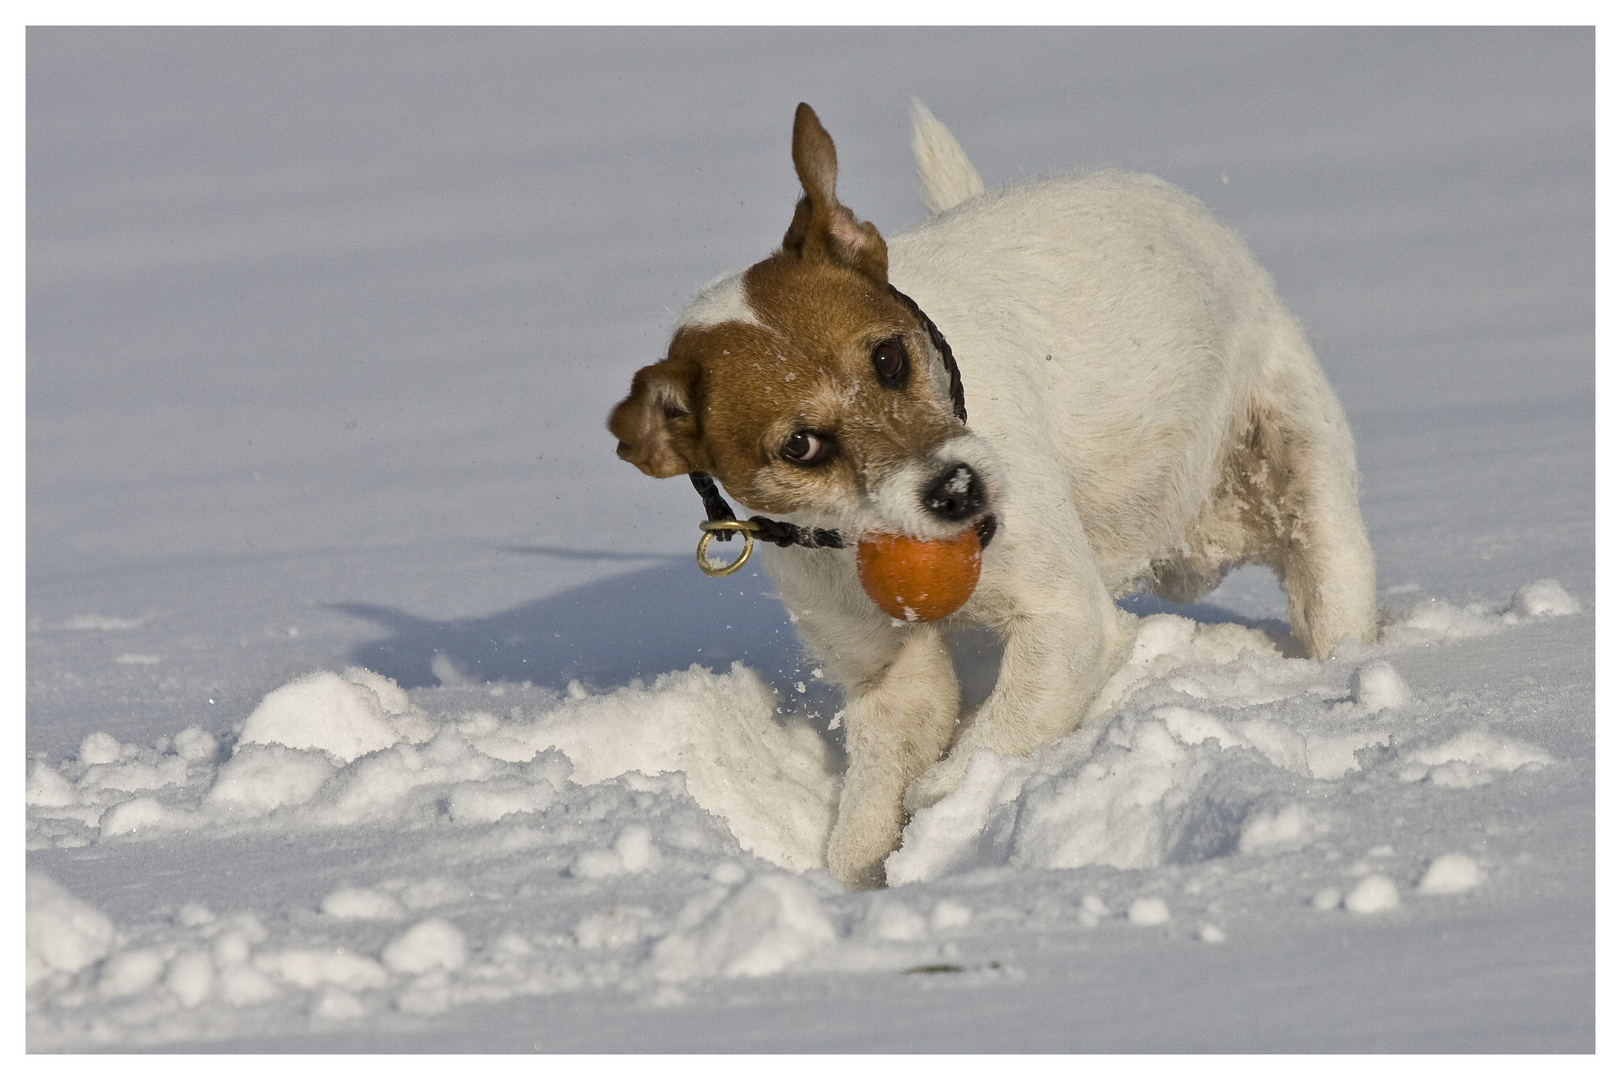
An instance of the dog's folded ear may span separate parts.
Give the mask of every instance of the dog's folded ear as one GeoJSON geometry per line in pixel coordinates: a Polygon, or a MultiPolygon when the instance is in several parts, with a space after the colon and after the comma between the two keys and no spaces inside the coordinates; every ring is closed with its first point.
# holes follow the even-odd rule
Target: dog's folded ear
{"type": "Polygon", "coordinates": [[[878,284],[887,284],[887,246],[873,223],[858,221],[852,212],[839,203],[835,194],[837,164],[834,143],[809,105],[800,102],[795,113],[792,152],[795,169],[806,195],[798,202],[791,225],[784,237],[782,251],[804,258],[821,258],[847,265],[874,279],[878,284]]]}
{"type": "Polygon", "coordinates": [[[617,455],[652,477],[665,478],[711,467],[703,449],[699,416],[701,389],[701,366],[693,359],[668,359],[641,369],[635,376],[629,396],[614,409],[608,421],[608,428],[619,440],[617,455]]]}

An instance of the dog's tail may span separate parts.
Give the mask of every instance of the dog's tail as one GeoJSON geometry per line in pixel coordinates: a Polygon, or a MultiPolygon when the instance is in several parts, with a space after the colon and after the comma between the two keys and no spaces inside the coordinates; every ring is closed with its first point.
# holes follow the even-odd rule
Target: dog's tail
{"type": "Polygon", "coordinates": [[[911,101],[913,130],[911,143],[918,175],[922,199],[931,214],[939,214],[984,191],[985,187],[978,173],[953,135],[915,96],[911,101]]]}

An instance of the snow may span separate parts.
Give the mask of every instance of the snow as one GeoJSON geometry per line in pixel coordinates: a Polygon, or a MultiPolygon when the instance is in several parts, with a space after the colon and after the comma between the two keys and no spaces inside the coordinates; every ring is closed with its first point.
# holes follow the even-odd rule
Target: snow
{"type": "Polygon", "coordinates": [[[1344,898],[1343,903],[1346,910],[1359,915],[1370,915],[1392,910],[1400,906],[1400,899],[1397,887],[1391,879],[1383,875],[1373,874],[1365,877],[1357,883],[1344,898]]]}
{"type": "Polygon", "coordinates": [[[1426,895],[1448,895],[1469,892],[1482,882],[1482,872],[1474,859],[1462,852],[1451,852],[1435,858],[1426,870],[1417,887],[1419,893],[1426,895]]]}
{"type": "MultiPolygon", "coordinates": [[[[240,31],[33,30],[29,36],[27,1032],[30,1050],[1592,1050],[1594,1043],[1593,36],[1584,31],[240,31]],[[699,284],[761,256],[780,236],[793,200],[786,139],[794,102],[812,100],[839,142],[841,197],[888,232],[919,219],[905,133],[911,92],[944,119],[991,183],[1070,165],[1145,168],[1194,191],[1248,239],[1312,334],[1355,430],[1381,584],[1380,641],[1301,659],[1270,573],[1244,569],[1196,605],[1128,597],[1137,641],[1080,731],[1021,760],[980,752],[956,792],[911,819],[881,893],[846,894],[821,867],[843,762],[839,707],[756,568],[713,582],[691,565],[698,500],[618,463],[600,423],[699,284]]],[[[999,656],[988,636],[967,634],[954,645],[967,700],[984,698],[999,656]]]]}
{"type": "Polygon", "coordinates": [[[1148,927],[1165,925],[1172,920],[1171,913],[1164,900],[1157,896],[1148,896],[1133,900],[1127,910],[1127,919],[1132,925],[1148,927]]]}

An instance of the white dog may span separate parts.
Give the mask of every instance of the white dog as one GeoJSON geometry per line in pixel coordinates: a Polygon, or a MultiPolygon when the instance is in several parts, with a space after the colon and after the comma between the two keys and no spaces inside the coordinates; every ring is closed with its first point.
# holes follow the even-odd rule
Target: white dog
{"type": "Polygon", "coordinates": [[[1314,658],[1324,659],[1342,636],[1370,642],[1375,632],[1375,565],[1360,513],[1352,434],[1300,328],[1244,245],[1192,198],[1154,177],[1107,172],[1040,179],[988,193],[950,132],[915,102],[913,148],[930,220],[887,242],[837,201],[835,146],[808,105],[796,111],[792,156],[804,193],[778,252],[705,290],[683,314],[665,359],[642,370],[608,422],[623,457],[654,477],[709,473],[776,533],[767,568],[809,647],[846,694],[848,769],[828,850],[828,868],[851,888],[882,886],[884,858],[897,846],[906,817],[952,791],[978,747],[1016,756],[1071,732],[1122,659],[1133,635],[1113,600],[1144,586],[1173,601],[1193,601],[1241,562],[1271,566],[1286,588],[1293,633],[1314,658]],[[963,536],[969,527],[985,542],[978,586],[958,613],[937,622],[909,622],[884,615],[858,582],[854,541],[882,532],[932,540],[963,536]],[[959,720],[959,689],[944,635],[969,622],[993,629],[1006,643],[996,688],[972,716],[959,720]],[[953,402],[950,353],[960,360],[967,425],[953,402]]]}

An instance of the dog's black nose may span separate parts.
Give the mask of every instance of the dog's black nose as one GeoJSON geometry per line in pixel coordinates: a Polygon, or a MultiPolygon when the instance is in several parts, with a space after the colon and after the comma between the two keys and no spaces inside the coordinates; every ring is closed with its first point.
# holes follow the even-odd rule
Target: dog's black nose
{"type": "Polygon", "coordinates": [[[965,463],[959,463],[946,470],[923,496],[923,504],[930,512],[947,521],[961,521],[973,516],[983,509],[985,504],[984,485],[974,471],[965,463]]]}

